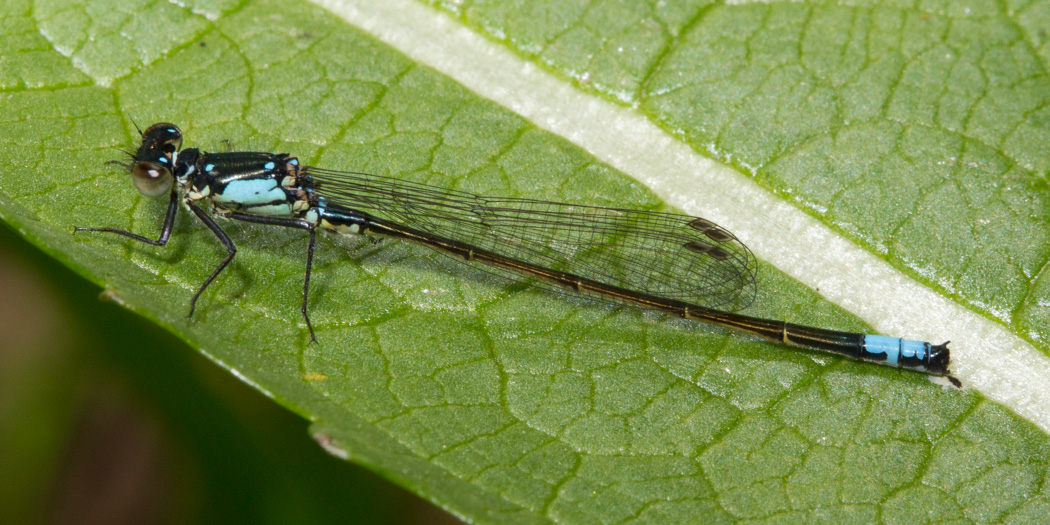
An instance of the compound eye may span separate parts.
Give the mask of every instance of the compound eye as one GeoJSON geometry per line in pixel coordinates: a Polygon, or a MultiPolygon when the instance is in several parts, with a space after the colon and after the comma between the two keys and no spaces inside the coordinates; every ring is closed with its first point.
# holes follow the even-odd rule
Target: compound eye
{"type": "Polygon", "coordinates": [[[173,177],[169,169],[156,163],[146,162],[137,162],[132,169],[132,176],[134,184],[140,193],[148,197],[155,197],[160,196],[166,193],[171,189],[173,182],[173,177]]]}

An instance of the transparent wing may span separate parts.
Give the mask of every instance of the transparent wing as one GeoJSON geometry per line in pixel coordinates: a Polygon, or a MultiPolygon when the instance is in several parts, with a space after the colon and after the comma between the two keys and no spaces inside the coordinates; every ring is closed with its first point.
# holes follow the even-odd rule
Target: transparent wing
{"type": "Polygon", "coordinates": [[[677,214],[566,204],[527,199],[488,197],[388,177],[307,167],[305,171],[313,177],[319,193],[327,199],[328,206],[362,212],[431,234],[462,242],[503,256],[587,278],[610,285],[723,310],[736,310],[746,307],[754,299],[756,262],[750,251],[731,233],[704,219],[677,214]]]}

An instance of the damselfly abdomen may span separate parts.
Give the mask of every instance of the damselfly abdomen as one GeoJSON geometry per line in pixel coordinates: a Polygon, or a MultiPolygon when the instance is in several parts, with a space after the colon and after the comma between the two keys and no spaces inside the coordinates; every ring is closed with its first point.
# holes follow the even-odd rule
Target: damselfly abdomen
{"type": "Polygon", "coordinates": [[[228,254],[191,297],[190,316],[204,290],[234,258],[237,249],[215,217],[307,230],[309,237],[301,311],[313,342],[316,338],[307,311],[310,276],[317,230],[403,239],[493,268],[500,273],[527,278],[568,291],[591,295],[733,329],[781,343],[950,378],[948,343],[934,345],[926,342],[857,333],[841,332],[746,316],[731,312],[747,306],[755,294],[755,258],[732,233],[705,219],[667,213],[566,204],[526,199],[486,197],[387,177],[303,166],[291,155],[255,152],[208,153],[195,148],[182,149],[182,131],[170,123],[158,123],[147,128],[128,168],[139,192],[151,197],[170,195],[161,235],[156,240],[115,228],[75,228],[79,231],[110,232],[161,247],[169,240],[180,201],[214,233],[228,254]]]}

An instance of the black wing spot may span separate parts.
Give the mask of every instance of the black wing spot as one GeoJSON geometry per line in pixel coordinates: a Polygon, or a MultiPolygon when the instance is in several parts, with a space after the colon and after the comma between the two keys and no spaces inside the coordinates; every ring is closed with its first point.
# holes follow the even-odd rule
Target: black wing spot
{"type": "Polygon", "coordinates": [[[711,229],[716,229],[719,227],[712,222],[705,219],[699,218],[695,218],[687,224],[689,226],[701,232],[705,232],[711,229]]]}
{"type": "Polygon", "coordinates": [[[711,257],[717,260],[726,260],[731,258],[732,256],[729,252],[719,247],[713,247],[706,253],[711,257]]]}
{"type": "Polygon", "coordinates": [[[734,238],[731,234],[722,230],[711,230],[713,231],[704,232],[706,236],[717,242],[722,243],[730,241],[734,238]]]}
{"type": "Polygon", "coordinates": [[[723,229],[714,223],[705,219],[699,218],[695,218],[687,224],[689,226],[701,232],[709,238],[717,242],[722,243],[730,241],[734,239],[734,237],[723,229]]]}
{"type": "Polygon", "coordinates": [[[697,241],[691,241],[681,245],[685,248],[691,251],[709,256],[717,260],[725,260],[731,258],[732,256],[729,252],[719,247],[710,245],[697,241]]]}

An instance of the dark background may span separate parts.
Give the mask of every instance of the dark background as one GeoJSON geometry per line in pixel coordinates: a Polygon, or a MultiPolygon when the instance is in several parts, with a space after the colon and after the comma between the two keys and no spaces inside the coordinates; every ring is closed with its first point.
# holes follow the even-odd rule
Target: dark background
{"type": "Polygon", "coordinates": [[[115,304],[98,299],[101,290],[41,252],[5,226],[0,226],[0,474],[0,514],[7,523],[69,523],[88,524],[217,522],[286,523],[457,523],[454,518],[366,469],[328,456],[310,437],[305,420],[270,401],[213,364],[167,332],[115,304]]]}

